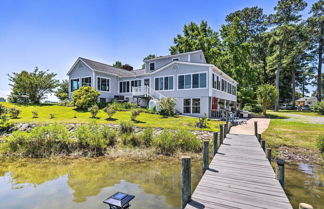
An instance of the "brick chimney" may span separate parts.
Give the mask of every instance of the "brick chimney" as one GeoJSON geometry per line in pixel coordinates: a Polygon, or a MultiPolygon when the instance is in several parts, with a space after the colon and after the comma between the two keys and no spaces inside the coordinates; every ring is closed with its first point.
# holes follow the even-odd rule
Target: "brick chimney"
{"type": "Polygon", "coordinates": [[[122,67],[122,69],[129,70],[127,71],[132,71],[133,69],[133,67],[127,64],[124,64],[122,67]]]}

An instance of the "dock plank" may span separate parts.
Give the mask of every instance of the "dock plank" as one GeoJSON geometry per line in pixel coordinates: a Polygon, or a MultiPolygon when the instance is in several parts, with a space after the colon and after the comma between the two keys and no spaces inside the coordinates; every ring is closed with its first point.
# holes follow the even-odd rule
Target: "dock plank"
{"type": "Polygon", "coordinates": [[[275,209],[279,208],[286,209],[293,209],[283,189],[278,181],[270,163],[267,159],[256,137],[251,135],[228,134],[224,142],[220,147],[217,153],[211,162],[208,169],[203,176],[192,195],[191,201],[186,205],[186,209],[202,208],[207,209],[218,209],[222,208],[237,209],[255,209],[259,208],[270,209],[275,209]]]}

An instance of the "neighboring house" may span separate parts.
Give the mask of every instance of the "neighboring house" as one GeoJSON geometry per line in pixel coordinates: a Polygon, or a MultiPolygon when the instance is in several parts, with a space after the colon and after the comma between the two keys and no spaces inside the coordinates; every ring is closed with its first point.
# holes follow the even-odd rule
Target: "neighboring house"
{"type": "Polygon", "coordinates": [[[207,64],[203,52],[200,50],[190,52],[160,57],[148,60],[145,60],[145,69],[136,70],[116,68],[106,64],[79,57],[67,74],[69,77],[69,95],[71,99],[72,92],[82,86],[91,86],[102,93],[99,98],[100,102],[109,102],[113,100],[124,100],[136,103],[144,107],[148,106],[150,100],[157,101],[164,98],[171,97],[176,99],[176,111],[185,115],[198,116],[219,117],[222,110],[236,106],[237,99],[236,94],[237,86],[237,82],[223,72],[215,66],[211,64],[207,64]]]}
{"type": "Polygon", "coordinates": [[[304,97],[302,98],[301,98],[297,100],[296,101],[296,105],[299,106],[303,106],[307,105],[311,107],[316,104],[318,100],[317,99],[316,97],[304,97]]]}

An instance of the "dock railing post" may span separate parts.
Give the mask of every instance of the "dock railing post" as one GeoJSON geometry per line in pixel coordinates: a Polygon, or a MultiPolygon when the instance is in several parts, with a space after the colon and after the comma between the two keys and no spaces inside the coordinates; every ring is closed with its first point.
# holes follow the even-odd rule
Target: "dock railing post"
{"type": "Polygon", "coordinates": [[[209,167],[209,140],[204,140],[203,143],[203,171],[205,172],[209,167]]]}
{"type": "Polygon", "coordinates": [[[181,159],[182,168],[181,169],[181,207],[182,209],[185,208],[186,204],[191,200],[191,158],[186,156],[183,156],[181,159]]]}
{"type": "Polygon", "coordinates": [[[214,132],[213,135],[213,156],[215,156],[217,152],[218,148],[218,132],[214,132]]]}
{"type": "Polygon", "coordinates": [[[255,136],[258,137],[258,126],[257,121],[254,121],[254,124],[255,136]]]}
{"type": "Polygon", "coordinates": [[[310,205],[305,203],[300,203],[299,205],[299,209],[312,209],[314,208],[310,205]]]}
{"type": "Polygon", "coordinates": [[[226,137],[228,128],[228,124],[225,124],[224,127],[224,133],[223,131],[224,135],[224,140],[226,137]]]}
{"type": "Polygon", "coordinates": [[[265,140],[262,140],[261,138],[261,146],[264,152],[267,150],[265,150],[266,144],[265,140]]]}
{"type": "Polygon", "coordinates": [[[271,148],[267,148],[266,151],[266,156],[270,163],[271,163],[272,153],[271,154],[272,150],[271,148]]]}
{"type": "Polygon", "coordinates": [[[277,178],[283,188],[284,188],[285,182],[285,161],[281,159],[278,159],[277,162],[278,167],[277,174],[277,178]]]}
{"type": "Polygon", "coordinates": [[[224,138],[223,129],[223,124],[221,124],[219,125],[220,133],[219,131],[220,135],[219,133],[220,137],[220,145],[223,144],[223,138],[224,140],[223,136],[224,138]]]}
{"type": "Polygon", "coordinates": [[[229,113],[230,112],[226,111],[226,133],[225,131],[226,135],[228,133],[228,129],[229,117],[229,113]]]}
{"type": "Polygon", "coordinates": [[[261,134],[258,134],[257,137],[258,140],[261,145],[261,143],[262,138],[261,134]]]}

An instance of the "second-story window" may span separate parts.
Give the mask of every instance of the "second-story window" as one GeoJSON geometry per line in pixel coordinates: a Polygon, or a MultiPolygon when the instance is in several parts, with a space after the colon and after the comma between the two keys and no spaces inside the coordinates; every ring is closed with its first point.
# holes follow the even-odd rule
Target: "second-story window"
{"type": "Polygon", "coordinates": [[[153,62],[149,63],[149,67],[150,71],[154,71],[155,69],[155,64],[156,63],[153,62]]]}
{"type": "Polygon", "coordinates": [[[82,79],[82,86],[91,86],[91,77],[85,77],[83,78],[82,79]]]}
{"type": "Polygon", "coordinates": [[[97,80],[97,86],[99,91],[109,91],[109,79],[103,78],[98,77],[97,80]]]}

